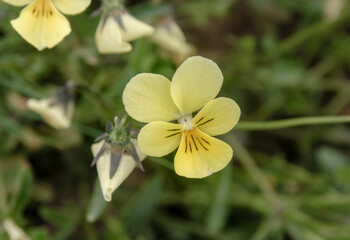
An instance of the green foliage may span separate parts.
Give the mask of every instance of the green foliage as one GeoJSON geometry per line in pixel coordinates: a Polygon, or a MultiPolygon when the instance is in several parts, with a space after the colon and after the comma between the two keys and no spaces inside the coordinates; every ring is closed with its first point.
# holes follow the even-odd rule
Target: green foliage
{"type": "MultiPolygon", "coordinates": [[[[223,137],[234,149],[234,159],[224,170],[204,179],[196,180],[183,178],[175,174],[172,168],[173,154],[160,158],[149,157],[143,162],[145,174],[137,168],[114,194],[112,203],[106,203],[101,194],[95,168],[90,168],[92,157],[90,148],[94,138],[102,133],[106,121],[125,114],[121,98],[124,87],[133,76],[142,72],[159,73],[171,79],[176,67],[172,60],[162,55],[160,49],[145,38],[133,42],[133,52],[119,55],[99,55],[93,41],[98,19],[89,15],[100,6],[98,1],[93,1],[87,12],[69,18],[73,32],[55,48],[39,52],[23,40],[10,25],[10,20],[16,18],[20,10],[0,1],[0,135],[2,139],[0,143],[0,239],[9,239],[2,223],[7,218],[13,219],[33,240],[96,239],[224,239],[275,240],[289,239],[298,240],[348,240],[350,235],[350,128],[347,124],[298,127],[278,130],[258,131],[233,130],[223,137]],[[92,91],[78,91],[72,129],[58,131],[45,124],[39,116],[27,109],[26,99],[47,97],[69,80],[87,87],[92,91]]],[[[333,20],[323,18],[323,1],[251,0],[176,0],[172,0],[158,6],[147,1],[125,1],[130,10],[142,19],[152,21],[160,14],[173,12],[188,38],[197,47],[199,55],[210,57],[218,63],[223,72],[225,80],[220,95],[232,98],[240,105],[242,112],[241,121],[262,121],[319,115],[350,115],[350,91],[349,78],[350,46],[348,31],[350,24],[350,5],[346,2],[340,15],[333,20]]],[[[142,127],[141,123],[131,121],[133,127],[142,127]]]]}

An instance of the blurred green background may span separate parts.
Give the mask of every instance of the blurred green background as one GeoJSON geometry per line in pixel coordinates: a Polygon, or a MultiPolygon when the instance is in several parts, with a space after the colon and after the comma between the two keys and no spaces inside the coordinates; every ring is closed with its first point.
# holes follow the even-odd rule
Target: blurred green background
{"type": "MultiPolygon", "coordinates": [[[[39,52],[20,37],[8,22],[17,17],[21,9],[0,2],[0,240],[9,238],[1,222],[11,217],[33,240],[96,239],[157,239],[312,240],[350,240],[350,127],[345,124],[310,126],[268,131],[245,131],[238,127],[222,137],[234,148],[234,160],[223,170],[205,179],[195,180],[178,177],[172,169],[173,153],[163,158],[147,158],[144,162],[145,174],[137,168],[114,194],[112,202],[107,204],[101,198],[95,168],[90,168],[92,157],[90,147],[95,137],[103,131],[105,122],[125,113],[121,99],[122,91],[131,77],[142,72],[158,73],[171,78],[177,67],[170,58],[164,57],[157,46],[145,38],[133,42],[133,52],[119,55],[98,55],[94,42],[94,35],[99,19],[89,17],[99,6],[99,1],[94,0],[86,12],[69,18],[73,32],[53,49],[39,52]],[[100,100],[87,92],[78,92],[72,129],[58,131],[45,124],[38,115],[26,108],[26,99],[47,97],[58,87],[70,80],[88,86],[100,96],[100,100]]],[[[163,14],[173,14],[190,42],[196,46],[199,55],[214,59],[222,69],[225,80],[220,95],[232,98],[240,105],[242,112],[241,121],[261,121],[319,115],[350,115],[350,5],[348,1],[328,0],[204,0],[130,1],[124,3],[135,16],[152,24],[153,17],[163,14]],[[337,4],[344,3],[336,12],[337,4]]],[[[133,128],[143,125],[132,120],[133,128]]]]}

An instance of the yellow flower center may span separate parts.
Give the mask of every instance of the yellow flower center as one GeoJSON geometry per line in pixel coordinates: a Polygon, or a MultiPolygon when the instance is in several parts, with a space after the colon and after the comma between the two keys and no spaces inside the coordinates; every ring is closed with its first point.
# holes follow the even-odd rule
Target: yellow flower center
{"type": "Polygon", "coordinates": [[[53,14],[52,5],[51,7],[50,0],[36,0],[33,7],[32,14],[37,18],[42,17],[46,17],[48,18],[52,16],[53,14]]]}
{"type": "Polygon", "coordinates": [[[192,115],[191,114],[183,116],[179,119],[178,120],[179,123],[184,125],[184,129],[185,131],[192,130],[193,128],[193,126],[191,122],[192,118],[192,115]]]}

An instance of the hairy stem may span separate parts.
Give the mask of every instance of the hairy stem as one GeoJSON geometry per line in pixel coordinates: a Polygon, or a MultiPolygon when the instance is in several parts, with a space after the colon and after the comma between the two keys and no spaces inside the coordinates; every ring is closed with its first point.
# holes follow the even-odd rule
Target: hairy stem
{"type": "Polygon", "coordinates": [[[262,122],[256,121],[243,121],[239,123],[236,127],[236,129],[254,131],[270,130],[287,128],[301,126],[314,125],[327,124],[346,123],[350,123],[350,116],[317,116],[313,117],[306,117],[287,119],[282,120],[266,121],[262,122]]]}

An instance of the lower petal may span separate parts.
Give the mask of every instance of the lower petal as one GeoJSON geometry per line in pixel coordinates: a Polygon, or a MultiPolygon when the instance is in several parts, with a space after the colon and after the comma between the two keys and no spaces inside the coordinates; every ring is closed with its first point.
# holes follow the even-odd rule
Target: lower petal
{"type": "Polygon", "coordinates": [[[147,155],[151,156],[160,157],[168,154],[175,150],[179,146],[183,129],[183,124],[176,124],[165,122],[159,121],[155,121],[157,122],[152,122],[144,126],[140,131],[138,138],[138,143],[141,151],[147,155]]]}
{"type": "Polygon", "coordinates": [[[69,34],[71,30],[70,25],[67,19],[60,13],[56,9],[52,4],[50,0],[35,0],[28,6],[21,11],[20,15],[17,19],[10,21],[15,30],[28,42],[37,48],[39,51],[45,48],[51,48],[53,47],[63,40],[63,38],[69,34]]]}
{"type": "Polygon", "coordinates": [[[198,129],[194,128],[194,129],[188,131],[184,131],[182,137],[180,145],[175,157],[174,164],[175,171],[178,175],[183,176],[189,178],[201,178],[206,177],[222,169],[231,161],[233,153],[232,149],[229,145],[222,141],[205,134],[198,129]]]}

